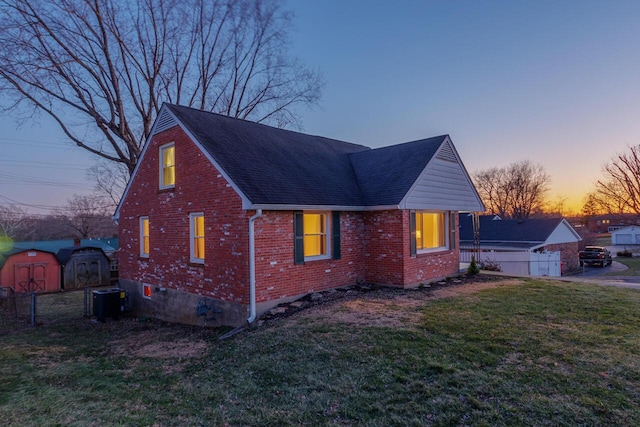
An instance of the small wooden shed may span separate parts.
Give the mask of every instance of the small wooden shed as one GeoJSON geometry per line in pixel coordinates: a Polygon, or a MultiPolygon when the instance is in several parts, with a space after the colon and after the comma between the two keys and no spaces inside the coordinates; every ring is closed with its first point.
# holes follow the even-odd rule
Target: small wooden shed
{"type": "Polygon", "coordinates": [[[101,248],[81,245],[63,248],[58,251],[57,257],[62,269],[62,288],[66,290],[79,288],[101,286],[108,286],[110,283],[110,261],[108,257],[101,248]]]}
{"type": "Polygon", "coordinates": [[[57,292],[61,290],[60,281],[60,265],[54,253],[46,251],[34,249],[27,249],[15,247],[4,254],[4,257],[0,258],[0,286],[13,288],[16,293],[29,293],[34,292],[38,293],[57,292]]]}

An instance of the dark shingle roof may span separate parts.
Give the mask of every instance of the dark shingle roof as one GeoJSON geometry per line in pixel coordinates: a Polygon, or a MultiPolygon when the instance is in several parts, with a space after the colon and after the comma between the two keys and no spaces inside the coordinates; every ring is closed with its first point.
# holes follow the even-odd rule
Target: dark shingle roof
{"type": "Polygon", "coordinates": [[[337,205],[352,206],[362,205],[362,197],[348,155],[355,152],[370,150],[366,147],[317,136],[313,136],[180,106],[168,105],[171,110],[253,204],[337,205]]]}
{"type": "Polygon", "coordinates": [[[426,139],[355,153],[350,155],[366,205],[370,206],[379,205],[389,205],[398,204],[418,178],[447,136],[443,135],[426,139]]]}
{"type": "Polygon", "coordinates": [[[166,104],[167,106],[253,204],[352,206],[375,206],[399,204],[447,136],[442,136],[376,149],[323,137],[308,135],[180,106],[166,104]]]}
{"type": "MultiPolygon", "coordinates": [[[[562,221],[562,218],[538,218],[519,220],[493,220],[494,215],[480,216],[480,238],[481,242],[545,242],[562,221]]],[[[473,241],[473,232],[471,215],[460,215],[460,241],[473,241]]]]}
{"type": "Polygon", "coordinates": [[[101,248],[93,246],[71,246],[69,247],[61,248],[56,254],[57,259],[61,265],[66,265],[71,258],[74,253],[78,251],[87,252],[92,252],[97,254],[101,254],[103,257],[108,258],[104,251],[101,248]]]}

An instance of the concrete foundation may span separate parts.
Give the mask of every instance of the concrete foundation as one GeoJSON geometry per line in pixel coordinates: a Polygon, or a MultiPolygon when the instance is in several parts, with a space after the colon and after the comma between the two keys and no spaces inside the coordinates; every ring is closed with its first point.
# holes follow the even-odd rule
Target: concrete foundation
{"type": "Polygon", "coordinates": [[[212,298],[167,288],[161,288],[154,285],[123,279],[119,279],[119,287],[127,291],[129,298],[129,308],[134,316],[149,317],[165,321],[178,323],[212,327],[227,326],[240,326],[245,324],[248,316],[248,307],[240,304],[217,300],[212,298]],[[144,286],[150,287],[147,290],[150,295],[144,296],[144,286]]]}

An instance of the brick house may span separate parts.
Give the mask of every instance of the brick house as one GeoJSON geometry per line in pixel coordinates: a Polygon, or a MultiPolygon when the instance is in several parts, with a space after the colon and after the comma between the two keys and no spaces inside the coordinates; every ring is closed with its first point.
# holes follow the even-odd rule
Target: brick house
{"type": "MultiPolygon", "coordinates": [[[[503,220],[497,215],[486,215],[479,218],[479,251],[476,258],[481,262],[488,260],[498,264],[503,272],[514,274],[522,274],[538,276],[559,276],[563,273],[577,269],[579,265],[578,253],[581,237],[565,218],[538,218],[503,220]]],[[[470,260],[471,254],[475,254],[474,236],[471,215],[463,214],[459,218],[460,228],[460,242],[463,262],[470,260]]]]}
{"type": "Polygon", "coordinates": [[[640,216],[636,214],[630,214],[621,213],[617,214],[605,214],[588,217],[587,229],[591,233],[610,233],[619,229],[633,225],[640,225],[640,216]]]}
{"type": "Polygon", "coordinates": [[[440,279],[459,272],[458,212],[485,210],[449,136],[445,135],[376,149],[317,136],[313,136],[174,105],[163,105],[115,214],[120,238],[119,268],[120,286],[128,290],[135,313],[183,323],[241,325],[276,305],[313,292],[365,282],[404,287],[440,279]]]}

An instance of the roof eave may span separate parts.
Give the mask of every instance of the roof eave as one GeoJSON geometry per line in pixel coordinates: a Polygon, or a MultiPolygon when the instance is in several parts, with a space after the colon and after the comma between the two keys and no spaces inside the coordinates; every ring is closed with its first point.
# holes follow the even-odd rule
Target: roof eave
{"type": "Polygon", "coordinates": [[[261,203],[251,204],[249,203],[245,205],[243,199],[243,209],[248,210],[255,210],[259,209],[266,210],[282,211],[297,210],[320,210],[329,211],[327,210],[336,211],[370,211],[393,210],[397,210],[401,209],[400,205],[389,205],[367,206],[356,206],[334,205],[324,205],[302,204],[273,204],[261,203]]]}

